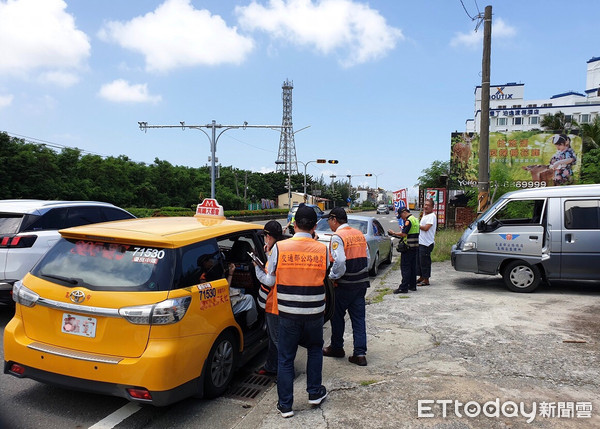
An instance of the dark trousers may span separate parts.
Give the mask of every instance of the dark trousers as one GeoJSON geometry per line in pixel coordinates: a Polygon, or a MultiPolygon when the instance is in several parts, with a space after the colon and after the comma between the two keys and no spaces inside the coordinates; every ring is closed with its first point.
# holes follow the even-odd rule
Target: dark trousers
{"type": "Polygon", "coordinates": [[[348,289],[342,286],[335,288],[335,304],[334,313],[331,322],[331,346],[334,348],[343,348],[343,338],[345,327],[345,316],[347,311],[350,317],[353,333],[354,356],[366,355],[367,347],[365,313],[365,300],[366,288],[348,289]]]}
{"type": "Polygon", "coordinates": [[[307,362],[306,366],[307,384],[307,393],[312,394],[318,394],[322,385],[323,343],[323,329],[324,319],[322,315],[320,318],[309,320],[298,320],[279,316],[278,361],[277,390],[279,403],[282,408],[291,408],[293,403],[294,362],[299,344],[307,349],[307,362]]]}
{"type": "Polygon", "coordinates": [[[264,367],[265,370],[270,372],[277,373],[278,369],[278,352],[277,345],[278,341],[279,325],[279,316],[271,313],[265,313],[268,337],[268,348],[266,361],[264,367]]]}
{"type": "Polygon", "coordinates": [[[431,276],[431,254],[434,248],[434,243],[430,244],[432,245],[427,246],[419,244],[417,263],[417,275],[422,278],[427,278],[428,280],[431,276]]]}
{"type": "Polygon", "coordinates": [[[399,287],[401,291],[416,290],[418,248],[410,248],[409,250],[401,253],[401,265],[402,281],[399,287]]]}

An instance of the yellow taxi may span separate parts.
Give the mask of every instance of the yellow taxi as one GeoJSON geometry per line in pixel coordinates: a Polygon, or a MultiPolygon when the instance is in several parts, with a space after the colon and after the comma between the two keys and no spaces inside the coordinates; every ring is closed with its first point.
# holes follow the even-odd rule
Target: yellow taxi
{"type": "Polygon", "coordinates": [[[256,302],[259,286],[249,252],[264,260],[262,225],[226,220],[217,201],[208,199],[199,204],[195,217],[147,218],[110,222],[61,230],[61,239],[25,277],[14,285],[15,315],[6,327],[4,337],[4,372],[20,378],[28,378],[73,389],[124,397],[129,400],[163,406],[188,397],[212,397],[220,395],[227,389],[236,369],[266,346],[263,312],[258,308],[256,321],[248,325],[248,310],[234,314],[233,293],[249,296],[256,302]]]}

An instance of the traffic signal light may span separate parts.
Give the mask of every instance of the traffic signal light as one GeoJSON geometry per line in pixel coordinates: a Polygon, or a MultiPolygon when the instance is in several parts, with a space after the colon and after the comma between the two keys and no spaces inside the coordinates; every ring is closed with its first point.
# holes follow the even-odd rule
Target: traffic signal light
{"type": "Polygon", "coordinates": [[[324,159],[317,159],[316,162],[317,163],[321,164],[322,163],[326,163],[326,160],[324,159]]]}
{"type": "Polygon", "coordinates": [[[370,177],[373,175],[370,173],[366,173],[365,176],[370,177]]]}
{"type": "Polygon", "coordinates": [[[338,160],[328,160],[327,162],[331,164],[338,164],[338,160]]]}

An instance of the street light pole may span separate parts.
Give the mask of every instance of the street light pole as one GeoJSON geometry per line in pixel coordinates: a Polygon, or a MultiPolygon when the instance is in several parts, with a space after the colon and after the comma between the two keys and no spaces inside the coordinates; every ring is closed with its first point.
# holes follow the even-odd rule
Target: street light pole
{"type": "Polygon", "coordinates": [[[186,125],[184,121],[180,121],[180,125],[150,125],[146,122],[138,122],[140,130],[146,132],[150,128],[181,128],[182,130],[189,129],[196,129],[201,131],[206,135],[210,142],[211,158],[211,198],[215,198],[216,161],[216,148],[218,140],[222,134],[231,129],[261,128],[276,129],[280,129],[284,126],[274,125],[248,125],[247,121],[240,125],[225,125],[217,124],[214,119],[210,124],[202,125],[186,125]],[[211,129],[211,136],[202,128],[211,129]],[[216,130],[218,128],[224,128],[217,136],[216,130]]]}

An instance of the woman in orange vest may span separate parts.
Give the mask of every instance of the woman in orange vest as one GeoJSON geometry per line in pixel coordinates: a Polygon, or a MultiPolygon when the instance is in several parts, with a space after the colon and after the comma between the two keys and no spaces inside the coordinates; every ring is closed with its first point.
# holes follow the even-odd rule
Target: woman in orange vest
{"type": "MultiPolygon", "coordinates": [[[[261,283],[259,291],[258,300],[259,306],[265,310],[265,314],[268,337],[269,338],[267,356],[265,363],[256,373],[263,375],[275,376],[277,373],[278,360],[277,355],[278,328],[279,324],[278,319],[277,298],[276,287],[267,287],[263,284],[266,274],[259,266],[255,265],[256,276],[261,283]]],[[[283,232],[281,224],[275,220],[271,220],[265,224],[263,231],[265,243],[265,252],[269,258],[276,242],[283,238],[283,232]]],[[[268,261],[265,269],[268,270],[268,261]]]]}

